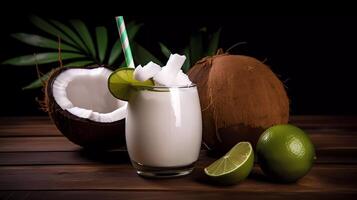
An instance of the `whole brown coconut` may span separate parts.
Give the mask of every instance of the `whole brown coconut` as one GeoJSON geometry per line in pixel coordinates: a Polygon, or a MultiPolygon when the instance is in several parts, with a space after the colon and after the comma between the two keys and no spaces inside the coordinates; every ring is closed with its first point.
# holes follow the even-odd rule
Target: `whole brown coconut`
{"type": "MultiPolygon", "coordinates": [[[[55,80],[59,75],[65,71],[74,68],[62,67],[55,70],[50,76],[46,84],[45,89],[45,108],[48,112],[51,119],[59,130],[65,136],[71,141],[76,144],[86,148],[93,149],[107,149],[119,147],[123,146],[125,143],[125,118],[121,120],[113,122],[107,123],[98,122],[76,116],[67,111],[62,109],[57,103],[53,95],[53,84],[55,80]]],[[[85,68],[90,70],[99,66],[85,68]]]]}
{"type": "Polygon", "coordinates": [[[197,84],[202,109],[203,127],[203,140],[205,145],[214,152],[220,154],[226,152],[237,143],[241,141],[250,141],[254,147],[260,135],[266,128],[276,124],[283,124],[288,122],[289,114],[289,100],[281,82],[267,65],[252,57],[237,55],[222,54],[204,58],[196,63],[194,67],[188,72],[190,79],[197,84]]]}

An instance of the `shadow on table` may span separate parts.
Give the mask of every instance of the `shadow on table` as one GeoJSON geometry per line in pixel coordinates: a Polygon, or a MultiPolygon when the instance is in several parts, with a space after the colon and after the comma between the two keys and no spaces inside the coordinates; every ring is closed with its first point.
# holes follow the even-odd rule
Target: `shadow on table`
{"type": "MultiPolygon", "coordinates": [[[[192,175],[193,179],[198,182],[204,184],[212,185],[218,187],[222,187],[226,188],[227,186],[231,186],[233,187],[235,185],[223,185],[213,181],[206,175],[205,174],[203,168],[197,168],[193,171],[192,175]]],[[[262,171],[259,168],[255,167],[250,174],[246,179],[242,181],[242,183],[245,181],[250,180],[248,179],[253,180],[257,182],[267,183],[274,184],[282,184],[281,182],[275,181],[264,175],[262,171]]]]}
{"type": "MultiPolygon", "coordinates": [[[[195,181],[201,184],[215,186],[215,187],[219,187],[226,188],[227,186],[228,185],[224,185],[218,184],[210,179],[204,172],[204,169],[202,168],[195,168],[191,175],[194,181],[195,181]]],[[[229,184],[228,187],[230,187],[229,184]]],[[[235,185],[230,185],[233,186],[235,185]]]]}
{"type": "Polygon", "coordinates": [[[275,183],[270,179],[268,178],[270,177],[265,176],[261,170],[256,168],[257,169],[253,169],[248,178],[252,179],[258,182],[264,182],[275,183]]]}
{"type": "Polygon", "coordinates": [[[126,164],[130,163],[130,159],[128,154],[126,150],[113,150],[107,151],[84,149],[83,149],[79,151],[79,155],[83,158],[87,159],[91,161],[108,164],[126,164]]]}
{"type": "Polygon", "coordinates": [[[269,177],[265,175],[264,174],[261,169],[257,168],[253,169],[248,178],[256,181],[257,182],[263,182],[273,184],[285,184],[283,185],[290,184],[295,184],[295,182],[293,182],[289,183],[276,180],[269,177]]]}

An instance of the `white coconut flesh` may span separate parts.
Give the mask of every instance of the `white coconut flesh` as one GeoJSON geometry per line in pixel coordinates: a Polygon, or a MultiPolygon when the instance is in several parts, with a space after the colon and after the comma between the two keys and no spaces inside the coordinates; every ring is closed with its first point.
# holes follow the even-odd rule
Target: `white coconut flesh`
{"type": "Polygon", "coordinates": [[[55,78],[52,87],[53,96],[57,104],[63,109],[78,117],[93,120],[91,121],[106,123],[114,122],[126,118],[126,110],[127,102],[119,100],[112,96],[107,86],[107,81],[112,71],[103,67],[99,68],[87,69],[67,69],[55,78]]]}

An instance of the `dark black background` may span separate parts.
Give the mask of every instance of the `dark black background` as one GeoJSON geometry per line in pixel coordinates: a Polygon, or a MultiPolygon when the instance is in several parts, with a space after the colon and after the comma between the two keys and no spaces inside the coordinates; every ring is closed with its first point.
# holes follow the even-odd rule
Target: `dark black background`
{"type": "MultiPolygon", "coordinates": [[[[356,99],[355,95],[357,82],[356,78],[357,40],[357,17],[345,16],[336,17],[330,16],[197,16],[126,16],[126,21],[135,20],[144,24],[136,40],[159,57],[161,56],[157,42],[161,41],[171,47],[171,49],[182,48],[188,41],[188,37],[192,31],[204,26],[211,30],[223,27],[220,47],[226,49],[236,42],[244,41],[248,43],[235,49],[234,53],[253,56],[261,60],[267,59],[267,63],[286,85],[291,104],[291,114],[329,114],[350,115],[357,114],[356,99]]],[[[24,45],[9,37],[10,33],[20,32],[35,33],[43,33],[29,23],[28,16],[32,14],[36,14],[44,18],[50,18],[64,21],[74,18],[79,18],[89,24],[91,30],[98,25],[104,25],[110,28],[109,32],[114,38],[117,34],[114,17],[121,14],[112,10],[108,11],[103,10],[96,12],[43,12],[36,10],[24,12],[10,12],[1,14],[0,49],[0,61],[14,56],[34,53],[42,50],[24,45]]],[[[0,66],[0,115],[4,116],[23,115],[40,115],[44,114],[39,108],[35,98],[42,96],[40,90],[22,91],[21,88],[36,78],[36,71],[34,66],[0,66]]],[[[50,68],[40,67],[44,72],[50,68]]]]}

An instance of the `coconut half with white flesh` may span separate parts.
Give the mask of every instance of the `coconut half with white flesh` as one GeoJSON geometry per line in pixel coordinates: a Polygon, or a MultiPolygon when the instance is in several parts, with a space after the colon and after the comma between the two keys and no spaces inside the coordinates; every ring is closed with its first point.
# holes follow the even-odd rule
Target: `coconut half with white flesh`
{"type": "Polygon", "coordinates": [[[70,141],[83,147],[90,148],[113,148],[125,145],[125,125],[126,109],[127,103],[114,98],[110,93],[107,86],[107,81],[112,71],[104,67],[91,67],[89,68],[58,68],[50,77],[46,86],[46,98],[45,102],[50,116],[57,127],[70,141]]]}

